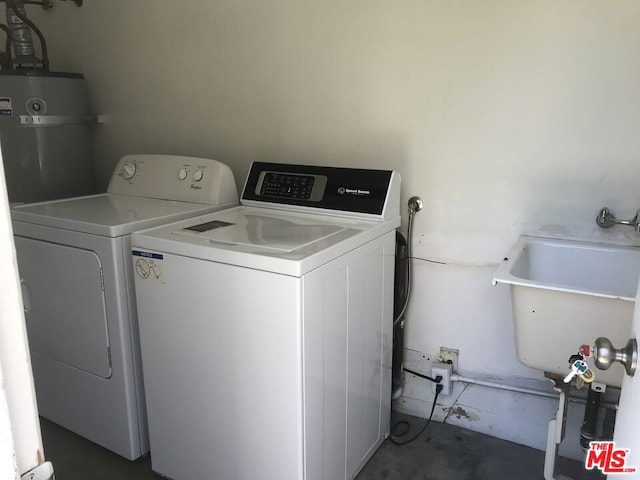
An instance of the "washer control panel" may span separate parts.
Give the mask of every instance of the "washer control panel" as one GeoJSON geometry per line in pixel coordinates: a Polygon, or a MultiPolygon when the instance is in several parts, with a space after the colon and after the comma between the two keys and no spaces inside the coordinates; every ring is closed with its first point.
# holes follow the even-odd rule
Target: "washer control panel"
{"type": "Polygon", "coordinates": [[[268,206],[292,210],[323,209],[338,213],[362,215],[379,218],[386,218],[399,202],[400,175],[390,170],[379,170],[254,162],[247,177],[241,199],[241,204],[268,206]]]}
{"type": "Polygon", "coordinates": [[[167,155],[128,155],[120,159],[116,166],[107,191],[112,193],[188,202],[218,205],[238,202],[237,191],[233,174],[227,165],[215,160],[191,157],[167,155]]]}

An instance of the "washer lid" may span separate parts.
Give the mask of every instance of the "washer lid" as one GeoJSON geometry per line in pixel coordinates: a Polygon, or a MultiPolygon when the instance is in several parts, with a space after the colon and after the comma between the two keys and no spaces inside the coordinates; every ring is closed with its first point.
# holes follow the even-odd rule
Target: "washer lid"
{"type": "Polygon", "coordinates": [[[125,235],[137,230],[181,219],[191,215],[196,215],[220,209],[222,206],[214,207],[209,205],[116,194],[101,194],[97,195],[17,206],[12,209],[12,220],[108,237],[115,237],[125,235]]]}
{"type": "MultiPolygon", "coordinates": [[[[280,252],[293,252],[312,245],[317,242],[349,230],[347,226],[330,223],[313,217],[295,216],[280,216],[258,211],[240,211],[221,219],[205,222],[194,220],[184,227],[172,232],[176,235],[182,235],[206,239],[213,245],[242,246],[256,252],[260,250],[280,252]]],[[[358,232],[354,229],[352,235],[358,232]]]]}
{"type": "Polygon", "coordinates": [[[165,254],[172,254],[295,276],[300,276],[398,227],[400,223],[400,216],[384,221],[353,220],[342,217],[284,211],[267,208],[240,206],[234,208],[133,233],[132,238],[133,255],[163,259],[165,254]]]}

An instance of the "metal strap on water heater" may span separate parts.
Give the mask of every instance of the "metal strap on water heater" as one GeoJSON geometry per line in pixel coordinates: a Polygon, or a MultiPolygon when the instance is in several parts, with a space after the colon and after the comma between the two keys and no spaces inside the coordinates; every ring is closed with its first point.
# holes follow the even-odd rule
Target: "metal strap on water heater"
{"type": "Polygon", "coordinates": [[[93,124],[98,123],[97,116],[93,115],[20,115],[20,124],[23,125],[50,126],[55,126],[75,124],[93,124]]]}

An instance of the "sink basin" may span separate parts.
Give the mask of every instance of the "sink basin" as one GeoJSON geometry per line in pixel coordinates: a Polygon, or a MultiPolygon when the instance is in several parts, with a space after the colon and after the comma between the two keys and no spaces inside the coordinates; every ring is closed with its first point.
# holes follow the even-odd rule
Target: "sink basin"
{"type": "MultiPolygon", "coordinates": [[[[547,372],[564,375],[568,372],[570,355],[574,354],[582,344],[592,345],[596,337],[607,336],[616,347],[624,346],[630,336],[633,312],[640,271],[640,248],[525,236],[521,236],[494,274],[493,283],[510,284],[512,301],[516,348],[519,360],[527,366],[547,372]]],[[[624,372],[622,365],[615,363],[607,372],[597,369],[590,358],[588,363],[596,375],[596,381],[617,387],[621,385],[624,372]]]]}

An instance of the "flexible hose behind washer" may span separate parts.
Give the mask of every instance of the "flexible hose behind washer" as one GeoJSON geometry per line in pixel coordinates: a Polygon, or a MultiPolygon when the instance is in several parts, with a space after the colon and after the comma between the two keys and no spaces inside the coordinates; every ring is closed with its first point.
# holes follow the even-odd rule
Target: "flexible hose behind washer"
{"type": "Polygon", "coordinates": [[[402,308],[394,320],[393,324],[394,328],[403,318],[406,312],[411,294],[412,280],[412,271],[411,267],[412,251],[411,245],[412,243],[412,238],[413,218],[418,210],[410,206],[409,209],[409,213],[407,233],[407,251],[406,284],[407,286],[405,298],[402,308]]]}

